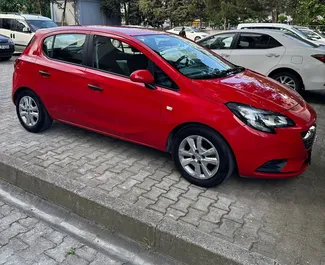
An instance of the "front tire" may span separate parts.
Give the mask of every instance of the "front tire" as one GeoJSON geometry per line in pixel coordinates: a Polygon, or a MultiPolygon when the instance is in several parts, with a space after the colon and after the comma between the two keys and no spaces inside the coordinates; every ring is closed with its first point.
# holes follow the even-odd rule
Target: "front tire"
{"type": "Polygon", "coordinates": [[[196,42],[200,40],[202,38],[198,36],[196,37],[195,37],[194,41],[196,42]]]}
{"type": "Polygon", "coordinates": [[[203,187],[211,187],[219,185],[231,176],[235,168],[235,161],[228,143],[216,132],[211,129],[202,126],[191,126],[180,131],[175,137],[173,142],[172,153],[173,159],[176,166],[181,173],[183,177],[193,184],[203,187]]]}
{"type": "Polygon", "coordinates": [[[29,90],[25,90],[19,94],[15,103],[16,105],[16,112],[20,122],[25,129],[30,132],[34,133],[38,133],[43,131],[49,128],[53,121],[49,115],[46,109],[40,99],[33,91],[29,90]]]}

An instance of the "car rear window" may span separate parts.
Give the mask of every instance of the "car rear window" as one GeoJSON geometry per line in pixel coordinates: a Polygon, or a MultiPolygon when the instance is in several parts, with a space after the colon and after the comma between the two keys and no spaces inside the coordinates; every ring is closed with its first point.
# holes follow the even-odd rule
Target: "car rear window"
{"type": "Polygon", "coordinates": [[[61,34],[53,36],[47,37],[49,38],[44,39],[42,48],[45,55],[53,59],[70,63],[77,64],[82,64],[84,55],[83,52],[86,39],[86,34],[81,34],[77,33],[75,34],[61,34]]]}

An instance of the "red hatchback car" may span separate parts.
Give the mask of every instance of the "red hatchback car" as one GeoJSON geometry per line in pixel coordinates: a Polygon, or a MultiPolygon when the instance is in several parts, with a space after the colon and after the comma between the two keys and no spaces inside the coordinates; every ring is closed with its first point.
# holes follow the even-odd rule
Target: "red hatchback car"
{"type": "Polygon", "coordinates": [[[49,128],[54,120],[64,122],[104,134],[145,145],[171,153],[176,166],[187,180],[198,185],[208,187],[218,185],[230,176],[237,169],[240,176],[259,178],[275,178],[294,177],[305,171],[310,160],[312,147],[316,136],[316,112],[297,93],[262,75],[232,64],[220,57],[191,41],[177,36],[153,31],[130,28],[94,27],[63,27],[38,31],[29,45],[15,63],[12,97],[16,107],[18,117],[23,127],[28,131],[36,133],[49,128]]]}

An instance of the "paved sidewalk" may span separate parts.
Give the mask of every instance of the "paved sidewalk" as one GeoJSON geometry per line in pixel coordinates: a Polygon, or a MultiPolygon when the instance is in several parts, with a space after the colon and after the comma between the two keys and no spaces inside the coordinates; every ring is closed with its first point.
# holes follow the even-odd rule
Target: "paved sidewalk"
{"type": "Polygon", "coordinates": [[[39,220],[29,216],[20,210],[5,203],[0,200],[0,265],[54,265],[58,264],[71,265],[122,265],[122,262],[114,260],[74,239],[69,236],[54,229],[45,223],[39,220]]]}
{"type": "Polygon", "coordinates": [[[270,181],[245,179],[234,177],[217,188],[211,189],[204,189],[191,185],[180,177],[173,165],[169,155],[150,149],[59,123],[54,123],[51,129],[41,134],[29,134],[21,127],[16,116],[14,107],[10,100],[12,62],[0,64],[1,79],[0,84],[0,153],[24,160],[52,172],[58,172],[87,186],[140,207],[145,208],[161,218],[172,218],[180,224],[191,227],[244,248],[254,253],[258,253],[275,260],[281,264],[296,265],[325,265],[325,154],[324,150],[325,122],[325,92],[309,93],[308,100],[313,103],[319,115],[318,128],[318,141],[314,149],[313,163],[306,173],[296,179],[270,181]]]}

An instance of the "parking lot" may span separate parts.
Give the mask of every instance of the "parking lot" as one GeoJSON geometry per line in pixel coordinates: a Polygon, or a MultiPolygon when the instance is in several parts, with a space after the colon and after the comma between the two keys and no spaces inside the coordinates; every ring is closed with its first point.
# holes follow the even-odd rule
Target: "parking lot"
{"type": "Polygon", "coordinates": [[[314,106],[318,114],[318,139],[313,151],[312,164],[306,172],[298,178],[283,180],[257,180],[240,178],[234,175],[226,182],[220,186],[212,189],[205,189],[194,186],[182,179],[174,167],[170,156],[155,150],[122,141],[60,123],[54,123],[51,129],[41,134],[31,134],[26,132],[19,123],[11,99],[11,82],[14,58],[8,62],[0,62],[0,152],[43,167],[50,171],[58,172],[94,188],[106,191],[108,195],[113,196],[147,209],[164,218],[170,217],[182,224],[192,226],[209,234],[274,259],[281,264],[298,264],[325,265],[325,154],[324,150],[325,120],[325,90],[320,92],[308,92],[305,96],[306,100],[314,106]]]}

